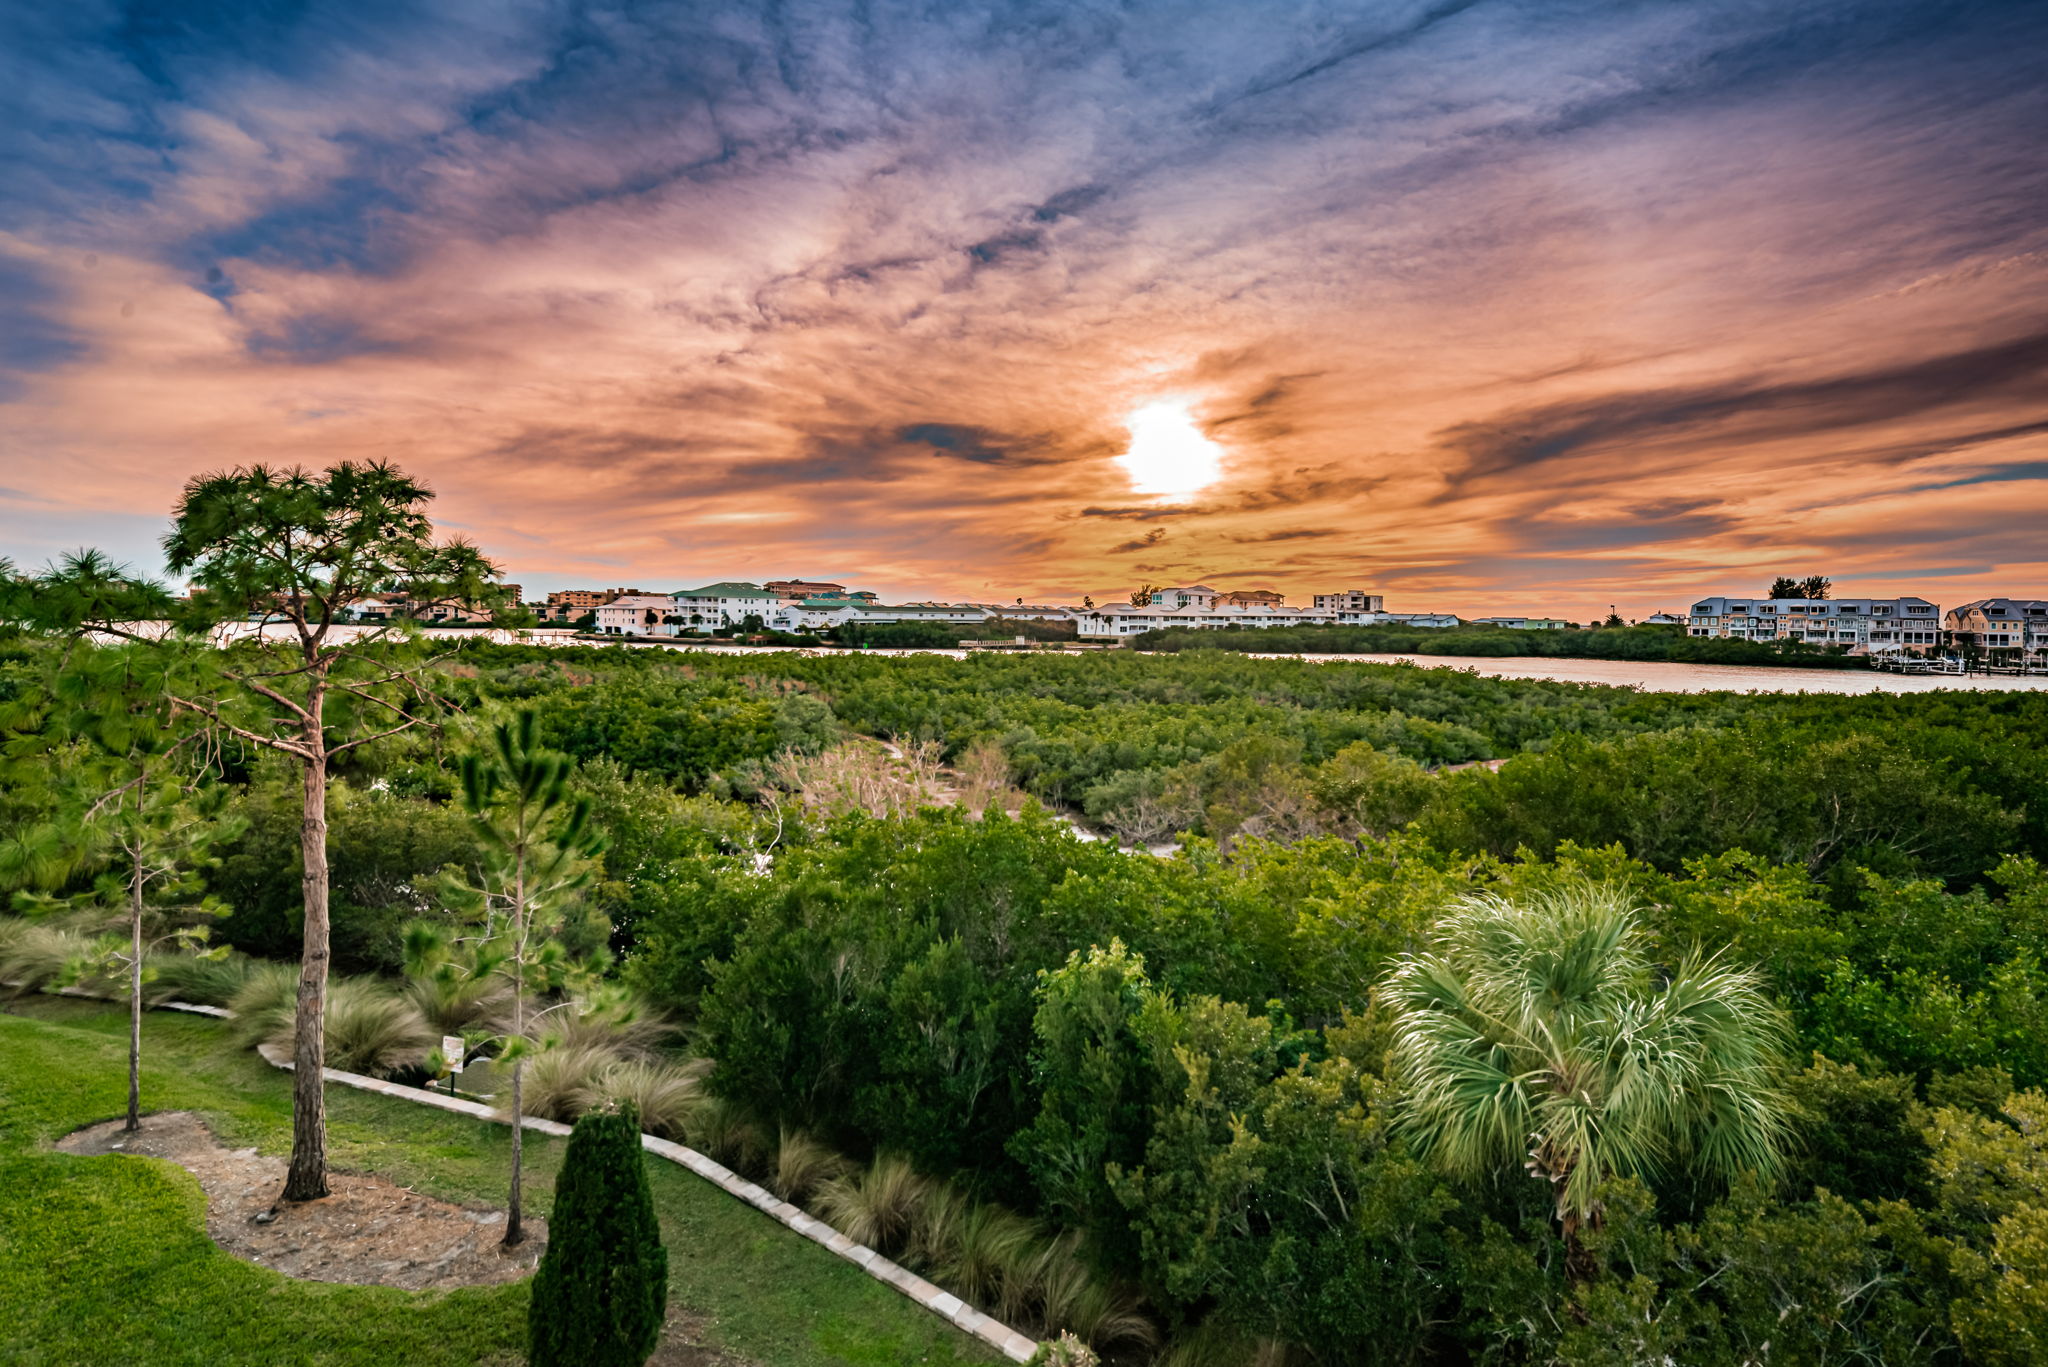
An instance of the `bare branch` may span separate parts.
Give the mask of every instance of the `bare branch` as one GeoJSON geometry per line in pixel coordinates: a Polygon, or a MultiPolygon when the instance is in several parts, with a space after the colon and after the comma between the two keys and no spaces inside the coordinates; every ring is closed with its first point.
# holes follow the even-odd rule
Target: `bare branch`
{"type": "Polygon", "coordinates": [[[414,718],[401,725],[347,742],[326,751],[329,758],[361,745],[367,744],[408,730],[425,722],[425,718],[414,718]]]}

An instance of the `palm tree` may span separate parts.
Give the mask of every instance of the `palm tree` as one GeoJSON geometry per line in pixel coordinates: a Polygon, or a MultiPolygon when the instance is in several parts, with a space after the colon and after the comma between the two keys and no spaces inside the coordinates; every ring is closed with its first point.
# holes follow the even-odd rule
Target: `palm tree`
{"type": "Polygon", "coordinates": [[[1585,883],[1515,901],[1491,895],[1465,898],[1437,928],[1426,951],[1399,960],[1381,987],[1395,1018],[1394,1069],[1402,1086],[1400,1123],[1418,1151],[1452,1174],[1474,1177],[1518,1163],[1552,1187],[1572,1281],[1583,1281],[1592,1273],[1580,1232],[1601,1222],[1600,1186],[1611,1177],[1651,1178],[1682,1168],[1722,1181],[1747,1170],[1769,1177],[1779,1171],[1791,1105],[1781,1086],[1789,1031],[1757,972],[1693,954],[1672,972],[1654,966],[1630,897],[1617,887],[1585,883]]]}

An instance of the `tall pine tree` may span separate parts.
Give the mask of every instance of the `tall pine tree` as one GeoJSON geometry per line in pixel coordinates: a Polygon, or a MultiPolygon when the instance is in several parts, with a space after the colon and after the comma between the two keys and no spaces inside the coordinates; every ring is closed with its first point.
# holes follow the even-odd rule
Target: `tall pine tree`
{"type": "Polygon", "coordinates": [[[602,842],[589,827],[590,803],[567,789],[575,764],[568,756],[539,747],[535,712],[527,708],[510,723],[494,726],[488,748],[464,757],[461,768],[463,801],[480,844],[480,878],[473,884],[457,881],[448,886],[453,899],[481,914],[493,963],[510,981],[512,992],[510,1031],[499,1058],[511,1067],[512,1155],[507,1246],[523,1240],[521,1173],[524,1058],[529,1046],[529,992],[559,986],[572,967],[556,938],[573,897],[591,881],[602,842]]]}

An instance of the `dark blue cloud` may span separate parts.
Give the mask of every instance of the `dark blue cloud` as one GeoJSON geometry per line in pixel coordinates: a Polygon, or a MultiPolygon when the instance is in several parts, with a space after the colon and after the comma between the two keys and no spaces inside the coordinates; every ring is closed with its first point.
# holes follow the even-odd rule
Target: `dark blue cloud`
{"type": "Polygon", "coordinates": [[[0,254],[0,403],[18,396],[27,377],[85,357],[88,348],[85,340],[54,314],[61,301],[57,290],[26,261],[0,254]]]}

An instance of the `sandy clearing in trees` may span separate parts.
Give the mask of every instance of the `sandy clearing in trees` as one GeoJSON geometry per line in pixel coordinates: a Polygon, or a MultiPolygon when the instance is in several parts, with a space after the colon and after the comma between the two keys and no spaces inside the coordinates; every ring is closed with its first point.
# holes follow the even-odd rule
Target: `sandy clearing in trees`
{"type": "Polygon", "coordinates": [[[214,1242],[233,1255],[297,1278],[331,1282],[390,1285],[412,1291],[509,1282],[532,1273],[546,1244],[546,1222],[528,1219],[529,1236],[515,1251],[502,1248],[503,1211],[460,1207],[398,1186],[381,1177],[331,1172],[329,1197],[309,1203],[276,1203],[286,1173],[286,1159],[223,1146],[196,1114],[178,1111],[145,1115],[139,1135],[124,1134],[120,1119],[90,1126],[58,1141],[60,1151],[78,1154],[137,1154],[174,1161],[191,1172],[207,1195],[207,1229],[214,1242]],[[265,1225],[254,1220],[275,1205],[278,1217],[265,1225]]]}

